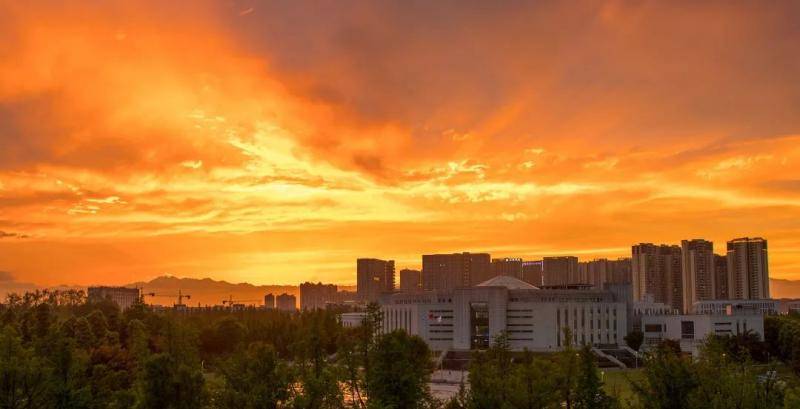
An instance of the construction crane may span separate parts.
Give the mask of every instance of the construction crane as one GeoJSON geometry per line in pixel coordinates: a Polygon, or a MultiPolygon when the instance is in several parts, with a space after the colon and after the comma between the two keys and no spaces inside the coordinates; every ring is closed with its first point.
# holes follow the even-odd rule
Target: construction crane
{"type": "Polygon", "coordinates": [[[187,307],[183,302],[184,298],[191,299],[191,294],[183,294],[181,290],[179,290],[177,295],[173,294],[167,294],[151,292],[149,293],[142,293],[142,299],[144,296],[157,297],[166,297],[177,298],[177,303],[173,305],[175,309],[184,309],[187,307]]]}
{"type": "Polygon", "coordinates": [[[244,306],[244,303],[253,302],[259,302],[263,301],[259,299],[243,300],[234,300],[232,296],[232,295],[228,298],[230,299],[222,300],[222,302],[223,306],[227,304],[231,310],[232,312],[233,310],[235,305],[240,305],[244,306]]]}

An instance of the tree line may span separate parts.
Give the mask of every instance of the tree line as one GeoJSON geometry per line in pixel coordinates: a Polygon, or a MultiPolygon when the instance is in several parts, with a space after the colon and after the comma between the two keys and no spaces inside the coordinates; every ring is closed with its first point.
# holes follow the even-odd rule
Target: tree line
{"type": "Polygon", "coordinates": [[[428,387],[434,368],[432,352],[421,338],[397,331],[382,335],[380,307],[370,304],[362,326],[344,329],[336,319],[342,311],[328,310],[293,313],[260,310],[199,312],[190,314],[155,310],[141,303],[123,311],[110,301],[88,302],[83,291],[58,291],[9,296],[0,308],[0,408],[117,408],[162,409],[226,408],[317,409],[477,409],[622,408],[665,409],[694,408],[800,408],[800,399],[794,374],[777,371],[800,361],[800,324],[794,316],[768,319],[766,342],[748,333],[737,337],[711,337],[697,360],[684,355],[676,342],[663,342],[647,355],[644,368],[629,380],[630,390],[626,394],[607,388],[590,348],[569,346],[553,355],[511,351],[505,334],[498,336],[488,350],[474,353],[462,386],[454,398],[442,402],[431,395],[428,387]]]}

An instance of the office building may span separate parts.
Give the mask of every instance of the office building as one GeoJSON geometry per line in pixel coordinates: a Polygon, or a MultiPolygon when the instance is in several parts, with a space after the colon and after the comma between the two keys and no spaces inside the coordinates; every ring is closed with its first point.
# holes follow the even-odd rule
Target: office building
{"type": "Polygon", "coordinates": [[[296,297],[293,295],[284,293],[276,297],[276,309],[283,311],[296,311],[296,297]]]}
{"type": "Polygon", "coordinates": [[[276,308],[275,301],[275,296],[271,293],[264,296],[264,308],[267,309],[274,309],[276,308]]]}
{"type": "Polygon", "coordinates": [[[683,304],[682,311],[686,313],[691,311],[693,305],[699,301],[711,300],[715,299],[716,278],[714,272],[715,263],[713,249],[713,243],[702,239],[694,239],[681,241],[681,252],[682,258],[683,304]]]}
{"type": "Polygon", "coordinates": [[[536,261],[523,261],[522,265],[523,275],[523,281],[524,281],[538,287],[543,285],[543,262],[540,260],[536,261]]]}
{"type": "Polygon", "coordinates": [[[500,258],[496,259],[492,259],[490,267],[491,273],[491,277],[502,276],[508,276],[523,280],[523,260],[520,258],[500,258]]]}
{"type": "Polygon", "coordinates": [[[762,238],[740,238],[732,240],[727,243],[728,286],[729,298],[734,299],[770,299],[767,247],[767,241],[762,238]]]}
{"type": "Polygon", "coordinates": [[[542,266],[543,272],[543,286],[556,286],[574,284],[586,284],[581,282],[579,275],[578,258],[573,256],[563,256],[559,257],[544,257],[542,266]]]}
{"type": "Polygon", "coordinates": [[[404,292],[414,292],[422,290],[422,284],[421,271],[417,270],[408,269],[400,270],[400,290],[404,292]]]}
{"type": "Polygon", "coordinates": [[[384,296],[381,301],[383,316],[383,331],[401,330],[422,337],[434,351],[487,349],[495,337],[502,333],[506,333],[512,350],[550,351],[561,350],[568,342],[564,338],[567,327],[572,337],[570,341],[573,345],[616,346],[622,344],[627,328],[625,303],[617,300],[612,292],[599,290],[543,290],[513,277],[498,276],[472,287],[462,287],[451,290],[410,293],[397,293],[384,296]]]}
{"type": "Polygon", "coordinates": [[[109,300],[115,303],[122,310],[126,310],[141,299],[141,294],[140,289],[136,288],[101,286],[93,286],[88,288],[87,297],[90,302],[98,302],[104,300],[109,300]]]}
{"type": "Polygon", "coordinates": [[[728,275],[727,256],[714,254],[714,259],[715,293],[715,299],[730,299],[730,296],[728,292],[728,275]]]}
{"type": "Polygon", "coordinates": [[[666,304],[680,311],[684,311],[683,299],[681,247],[676,245],[657,245],[650,243],[642,243],[632,246],[632,278],[634,301],[644,301],[647,294],[652,295],[654,302],[666,304]]]}
{"type": "Polygon", "coordinates": [[[338,299],[337,295],[338,291],[336,286],[332,284],[312,283],[306,282],[299,285],[300,305],[300,310],[306,310],[325,309],[328,304],[338,303],[338,299]]]}
{"type": "Polygon", "coordinates": [[[491,256],[487,253],[473,253],[466,252],[462,253],[422,255],[422,282],[424,290],[452,290],[456,288],[473,286],[490,278],[491,274],[491,256]]]}
{"type": "Polygon", "coordinates": [[[394,260],[385,260],[366,258],[361,258],[357,260],[357,291],[359,299],[364,302],[376,302],[381,294],[387,292],[393,292],[395,288],[395,265],[394,260]]]}

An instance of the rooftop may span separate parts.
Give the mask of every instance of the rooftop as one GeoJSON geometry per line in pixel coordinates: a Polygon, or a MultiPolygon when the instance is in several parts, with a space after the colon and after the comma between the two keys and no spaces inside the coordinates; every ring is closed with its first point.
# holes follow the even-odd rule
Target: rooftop
{"type": "Polygon", "coordinates": [[[514,277],[501,275],[492,278],[477,285],[479,287],[505,287],[512,290],[525,289],[534,290],[538,290],[538,288],[528,283],[518,279],[514,277]]]}

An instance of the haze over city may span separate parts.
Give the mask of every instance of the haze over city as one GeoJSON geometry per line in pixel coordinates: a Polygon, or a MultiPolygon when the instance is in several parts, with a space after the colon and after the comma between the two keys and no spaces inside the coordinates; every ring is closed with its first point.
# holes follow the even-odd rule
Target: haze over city
{"type": "Polygon", "coordinates": [[[259,284],[297,284],[308,280],[354,285],[356,257],[394,259],[399,268],[420,268],[420,254],[472,251],[529,259],[568,254],[584,259],[630,257],[632,245],[642,242],[679,244],[682,239],[705,238],[723,253],[725,242],[741,236],[768,238],[770,278],[800,279],[800,49],[799,2],[773,2],[769,8],[757,3],[601,2],[573,8],[570,3],[464,3],[324,2],[314,5],[241,1],[176,3],[128,1],[79,3],[0,1],[0,62],[0,271],[4,280],[45,285],[129,284],[167,274],[259,284]]]}

